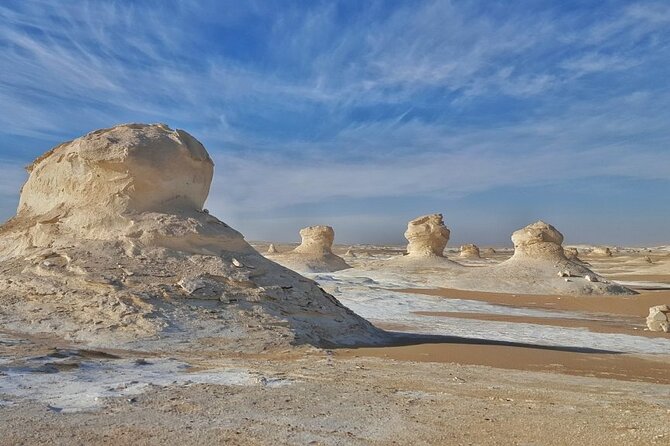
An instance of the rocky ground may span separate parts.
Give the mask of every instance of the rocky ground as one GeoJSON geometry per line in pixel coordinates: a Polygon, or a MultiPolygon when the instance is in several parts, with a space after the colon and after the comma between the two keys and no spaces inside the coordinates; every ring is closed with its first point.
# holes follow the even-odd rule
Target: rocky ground
{"type": "MultiPolygon", "coordinates": [[[[351,350],[324,350],[307,347],[270,351],[255,355],[217,352],[217,337],[201,339],[202,348],[173,346],[162,351],[130,350],[92,351],[55,337],[31,337],[5,332],[0,339],[0,444],[250,444],[319,444],[330,445],[417,444],[595,444],[667,444],[670,439],[670,386],[662,374],[670,365],[670,354],[642,352],[648,347],[664,351],[667,334],[648,337],[644,329],[644,314],[638,315],[646,304],[667,297],[667,291],[643,291],[638,297],[584,297],[488,295],[453,294],[454,298],[425,296],[441,306],[442,301],[471,306],[484,301],[490,306],[476,313],[482,321],[504,310],[553,312],[534,316],[545,319],[544,325],[500,315],[502,326],[488,325],[488,335],[475,344],[462,339],[443,339],[443,343],[414,345],[351,350]],[[621,345],[623,353],[574,348],[545,349],[546,344],[560,344],[561,337],[547,337],[548,327],[585,346],[599,335],[612,346],[621,345]],[[522,332],[521,327],[538,336],[535,343],[499,345],[494,342],[504,332],[522,332]],[[576,315],[590,316],[575,327],[562,323],[576,315]],[[604,299],[616,299],[605,309],[604,299]]],[[[645,254],[631,251],[606,258],[591,258],[592,267],[610,277],[621,274],[634,284],[634,278],[645,278],[645,254]]],[[[366,263],[397,254],[394,247],[369,247],[359,251],[352,263],[366,263]]],[[[404,324],[391,320],[375,322],[389,329],[421,332],[423,325],[406,318],[404,324]]],[[[445,319],[450,332],[457,332],[465,315],[456,313],[445,319]]],[[[667,261],[665,252],[652,253],[656,270],[667,261]]],[[[670,285],[670,276],[656,275],[656,286],[670,285]]],[[[475,262],[502,261],[508,254],[500,253],[497,259],[482,259],[475,262]]],[[[375,284],[368,284],[367,292],[374,292],[375,284]]],[[[388,299],[406,296],[398,292],[388,299]]],[[[348,248],[335,247],[337,253],[348,248]]]]}
{"type": "MultiPolygon", "coordinates": [[[[221,367],[251,370],[259,377],[251,383],[213,384],[186,381],[178,384],[150,385],[139,395],[103,399],[100,408],[65,414],[42,400],[21,399],[0,408],[0,444],[112,444],[116,445],[213,444],[268,445],[287,444],[360,445],[387,444],[593,444],[666,444],[670,438],[670,386],[650,383],[618,381],[545,373],[514,371],[458,364],[402,361],[367,357],[342,357],[337,352],[303,349],[253,358],[214,358],[179,352],[176,357],[191,364],[194,371],[221,367]]],[[[66,375],[72,371],[63,370],[52,374],[66,375]]],[[[145,358],[149,365],[157,358],[145,358]]]]}

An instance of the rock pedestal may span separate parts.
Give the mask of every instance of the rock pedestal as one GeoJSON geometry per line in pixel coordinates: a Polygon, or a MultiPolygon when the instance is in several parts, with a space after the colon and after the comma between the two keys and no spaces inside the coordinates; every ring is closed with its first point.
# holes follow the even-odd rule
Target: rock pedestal
{"type": "Polygon", "coordinates": [[[352,267],[343,259],[332,252],[332,248],[334,241],[334,231],[332,227],[324,225],[308,226],[300,230],[301,244],[291,252],[268,256],[273,260],[287,267],[296,271],[313,273],[318,272],[334,272],[352,267]]]}
{"type": "Polygon", "coordinates": [[[442,214],[432,214],[416,218],[409,222],[407,229],[404,235],[408,241],[407,254],[413,257],[444,257],[443,253],[450,236],[450,231],[444,224],[442,214]]]}
{"type": "Polygon", "coordinates": [[[460,257],[464,258],[479,259],[480,257],[480,251],[478,247],[476,245],[472,244],[465,244],[467,245],[462,245],[460,248],[460,257]]]}
{"type": "Polygon", "coordinates": [[[511,237],[515,250],[512,259],[561,260],[567,260],[565,256],[561,245],[563,241],[563,235],[551,225],[541,221],[539,221],[514,232],[511,237]]]}

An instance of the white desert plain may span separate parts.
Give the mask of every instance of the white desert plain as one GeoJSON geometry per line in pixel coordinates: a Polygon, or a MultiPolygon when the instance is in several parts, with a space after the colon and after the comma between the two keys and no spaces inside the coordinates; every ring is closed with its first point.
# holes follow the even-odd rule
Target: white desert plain
{"type": "Polygon", "coordinates": [[[252,242],[205,209],[215,166],[207,150],[193,135],[161,124],[126,124],[95,131],[55,147],[31,163],[16,214],[0,228],[0,445],[52,444],[169,445],[201,444],[264,445],[508,444],[531,445],[670,445],[670,247],[566,246],[559,228],[540,220],[512,232],[510,246],[450,246],[449,209],[418,217],[407,223],[407,246],[338,245],[337,229],[324,220],[299,230],[300,245],[278,241],[252,242]]]}

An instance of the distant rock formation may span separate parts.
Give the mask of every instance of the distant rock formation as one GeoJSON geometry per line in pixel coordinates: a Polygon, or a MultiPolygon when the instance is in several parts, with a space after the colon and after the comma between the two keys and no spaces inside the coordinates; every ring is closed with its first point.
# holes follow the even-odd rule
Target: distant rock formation
{"type": "Polygon", "coordinates": [[[552,226],[542,221],[539,221],[514,232],[511,237],[515,250],[512,259],[519,260],[533,259],[538,260],[566,260],[562,247],[563,235],[552,226]]]}
{"type": "Polygon", "coordinates": [[[301,244],[291,252],[270,256],[271,259],[291,269],[301,272],[332,272],[344,269],[351,268],[344,259],[336,255],[332,251],[332,247],[334,240],[334,231],[332,227],[323,225],[317,225],[304,228],[300,230],[301,244]]]}
{"type": "Polygon", "coordinates": [[[432,268],[449,269],[451,274],[458,269],[464,268],[464,266],[447,258],[444,253],[451,231],[445,226],[442,214],[430,214],[413,219],[408,224],[404,236],[409,241],[404,254],[380,261],[384,264],[378,266],[382,268],[398,268],[402,270],[408,268],[413,269],[432,268]]]}
{"type": "Polygon", "coordinates": [[[608,257],[612,257],[612,252],[609,247],[596,247],[592,249],[592,251],[588,255],[595,256],[608,257]]]}
{"type": "Polygon", "coordinates": [[[661,305],[649,308],[649,314],[646,319],[647,326],[650,331],[661,331],[666,333],[670,332],[670,305],[661,305]]]}
{"type": "Polygon", "coordinates": [[[555,227],[542,221],[538,221],[514,232],[511,238],[514,245],[514,255],[509,259],[492,267],[473,268],[453,278],[444,286],[456,288],[485,291],[527,294],[572,294],[576,295],[593,294],[636,294],[635,292],[598,275],[589,269],[582,263],[570,260],[566,257],[562,246],[563,236],[555,227]]]}
{"type": "Polygon", "coordinates": [[[0,228],[0,264],[4,286],[0,287],[0,326],[19,332],[48,332],[93,344],[119,347],[140,340],[162,345],[195,341],[200,337],[220,338],[216,348],[259,351],[267,347],[306,343],[325,345],[378,342],[385,335],[320,289],[317,284],[262,257],[244,240],[244,236],[202,209],[210,188],[214,165],[203,145],[185,131],[172,129],[162,124],[128,124],[95,131],[51,149],[28,167],[29,177],[22,190],[17,215],[0,228]]]}
{"type": "Polygon", "coordinates": [[[271,243],[268,248],[267,253],[270,254],[274,254],[278,253],[278,252],[274,244],[271,243]]]}
{"type": "Polygon", "coordinates": [[[332,246],[334,242],[334,231],[332,227],[323,225],[317,225],[304,228],[299,231],[301,238],[301,243],[293,252],[305,254],[318,254],[316,255],[332,254],[332,246]]]}
{"type": "Polygon", "coordinates": [[[345,253],[344,256],[347,257],[355,258],[356,256],[356,255],[353,250],[353,247],[349,247],[345,253]]]}
{"type": "Polygon", "coordinates": [[[442,214],[432,214],[419,217],[409,222],[407,229],[403,236],[408,240],[407,255],[414,257],[444,257],[443,253],[450,236],[450,231],[444,224],[442,214]]]}
{"type": "Polygon", "coordinates": [[[476,245],[472,244],[465,244],[467,245],[462,245],[460,248],[460,257],[466,258],[477,259],[481,258],[479,249],[476,245]]]}
{"type": "Polygon", "coordinates": [[[493,248],[489,248],[491,247],[487,248],[486,247],[483,251],[483,254],[488,257],[492,256],[496,254],[496,250],[493,248]]]}

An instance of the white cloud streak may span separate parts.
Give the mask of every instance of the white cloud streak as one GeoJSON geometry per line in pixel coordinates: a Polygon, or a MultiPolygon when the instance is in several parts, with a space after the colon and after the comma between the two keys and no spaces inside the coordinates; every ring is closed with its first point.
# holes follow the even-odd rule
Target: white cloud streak
{"type": "MultiPolygon", "coordinates": [[[[0,127],[5,135],[38,138],[53,142],[123,121],[163,121],[189,130],[206,143],[219,163],[210,206],[250,214],[334,199],[459,195],[509,186],[558,183],[595,176],[608,176],[668,179],[670,99],[667,82],[647,83],[641,77],[670,55],[668,32],[670,6],[664,2],[636,2],[584,20],[548,10],[526,11],[509,7],[480,12],[476,2],[434,1],[397,3],[390,13],[386,2],[373,2],[342,24],[335,2],[298,9],[284,3],[241,2],[59,2],[37,1],[0,4],[0,127]],[[256,59],[234,58],[197,33],[201,26],[234,27],[260,16],[271,29],[256,59]],[[588,81],[603,76],[612,91],[588,81]],[[494,118],[484,119],[489,107],[499,107],[494,118]],[[280,132],[288,122],[298,130],[280,132]]],[[[18,177],[11,175],[0,182],[0,195],[11,198],[18,177]]],[[[16,166],[4,164],[0,168],[12,171],[16,166]]]]}

